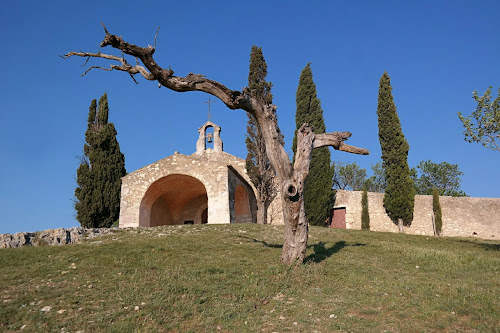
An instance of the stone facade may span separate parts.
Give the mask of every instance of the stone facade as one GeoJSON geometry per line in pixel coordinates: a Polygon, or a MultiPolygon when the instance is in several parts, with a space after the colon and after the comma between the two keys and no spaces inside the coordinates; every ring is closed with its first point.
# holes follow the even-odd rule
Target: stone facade
{"type": "MultiPolygon", "coordinates": [[[[477,237],[488,239],[500,239],[500,198],[487,198],[453,197],[441,196],[440,200],[443,221],[442,236],[477,237]]],[[[422,195],[415,195],[414,218],[410,227],[405,227],[405,233],[423,235],[433,235],[432,196],[422,195]]],[[[337,190],[334,211],[345,208],[345,229],[361,229],[361,191],[349,191],[337,190]]],[[[370,231],[398,232],[398,228],[387,215],[383,206],[383,193],[368,193],[368,206],[370,218],[370,231]]]]}
{"type": "Polygon", "coordinates": [[[122,178],[121,202],[119,224],[121,228],[128,227],[169,225],[178,224],[197,224],[208,223],[215,224],[256,222],[256,211],[257,207],[255,190],[246,172],[245,161],[222,150],[222,141],[220,137],[221,128],[209,121],[200,127],[195,153],[191,155],[185,155],[177,153],[133,172],[122,178]],[[208,144],[213,142],[214,149],[207,148],[208,144]],[[206,131],[213,127],[213,134],[206,131]]]}

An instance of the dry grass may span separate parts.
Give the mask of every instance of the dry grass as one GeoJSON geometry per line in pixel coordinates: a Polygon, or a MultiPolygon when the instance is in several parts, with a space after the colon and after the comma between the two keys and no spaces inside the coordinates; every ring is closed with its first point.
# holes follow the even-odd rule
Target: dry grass
{"type": "Polygon", "coordinates": [[[83,244],[58,247],[7,249],[0,251],[0,330],[31,332],[153,332],[423,332],[500,332],[500,243],[465,239],[440,238],[382,233],[312,228],[306,264],[293,268],[283,266],[278,263],[283,235],[280,227],[253,225],[205,225],[201,226],[178,226],[119,231],[109,236],[83,244]]]}

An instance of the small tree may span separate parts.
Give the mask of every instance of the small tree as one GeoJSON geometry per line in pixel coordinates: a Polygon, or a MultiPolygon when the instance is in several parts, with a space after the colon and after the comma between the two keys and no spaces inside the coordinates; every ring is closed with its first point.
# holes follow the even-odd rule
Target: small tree
{"type": "Polygon", "coordinates": [[[121,152],[116,137],[117,133],[113,123],[108,122],[109,110],[106,92],[100,99],[98,109],[96,100],[92,100],[89,110],[87,130],[85,136],[84,154],[77,172],[77,182],[78,186],[75,190],[75,208],[77,212],[77,219],[83,227],[92,228],[109,227],[118,220],[120,209],[121,177],[126,175],[124,156],[121,152]]]}
{"type": "Polygon", "coordinates": [[[351,190],[358,191],[363,189],[366,181],[366,170],[360,167],[356,162],[348,164],[344,164],[340,162],[336,162],[334,165],[334,186],[335,186],[342,190],[350,189],[351,190]]]}
{"type": "Polygon", "coordinates": [[[382,193],[385,191],[386,183],[384,171],[381,160],[380,161],[376,163],[371,165],[371,170],[372,168],[373,175],[368,178],[365,182],[365,186],[368,191],[371,192],[382,193]]]}
{"type": "MultiPolygon", "coordinates": [[[[267,211],[270,204],[277,194],[276,188],[274,181],[276,174],[267,156],[265,144],[263,137],[255,117],[247,111],[248,120],[246,144],[248,152],[246,159],[246,168],[250,178],[257,191],[257,223],[262,224],[267,224],[267,211]]],[[[266,103],[272,104],[271,83],[266,81],[267,71],[267,66],[261,48],[256,46],[252,46],[250,58],[249,74],[248,78],[249,88],[256,97],[261,99],[266,103]]],[[[283,143],[283,137],[277,124],[276,127],[283,143]]]]}
{"type": "Polygon", "coordinates": [[[366,188],[362,193],[362,197],[361,204],[362,205],[361,226],[362,230],[370,230],[370,220],[368,206],[368,196],[366,188]]]}
{"type": "Polygon", "coordinates": [[[417,167],[420,172],[420,177],[417,176],[416,170],[412,171],[417,194],[430,195],[437,189],[439,195],[459,197],[460,196],[466,196],[466,193],[460,189],[461,177],[464,173],[459,170],[458,164],[452,164],[445,162],[437,164],[429,161],[421,161],[417,167]]]}
{"type": "Polygon", "coordinates": [[[389,75],[385,72],[380,79],[377,114],[378,116],[379,138],[381,147],[384,172],[385,172],[386,186],[383,202],[388,215],[397,223],[400,232],[404,231],[403,225],[410,225],[413,218],[414,200],[414,186],[410,175],[410,171],[407,160],[409,146],[404,136],[393,99],[389,75]]]}
{"type": "Polygon", "coordinates": [[[432,193],[433,197],[433,213],[434,227],[434,231],[435,235],[439,236],[441,235],[442,225],[442,213],[439,199],[439,195],[438,190],[434,188],[432,193]]]}
{"type": "MultiPolygon", "coordinates": [[[[311,225],[323,226],[326,220],[329,218],[330,210],[332,206],[334,193],[332,189],[333,181],[333,170],[331,166],[330,152],[328,147],[322,147],[312,151],[309,174],[305,181],[304,200],[306,217],[311,225]]],[[[312,72],[309,62],[301,73],[296,94],[297,109],[295,118],[297,127],[293,141],[292,149],[294,153],[294,161],[296,160],[297,150],[297,134],[302,125],[306,123],[310,126],[315,134],[320,134],[325,133],[326,129],[323,116],[323,112],[319,98],[317,97],[316,86],[313,80],[312,72]]]]}
{"type": "Polygon", "coordinates": [[[470,116],[464,117],[459,111],[458,114],[459,118],[462,122],[465,129],[464,133],[466,141],[478,143],[489,149],[500,151],[500,87],[497,96],[492,102],[491,99],[491,93],[492,87],[490,86],[483,96],[478,96],[477,91],[473,91],[473,97],[477,104],[476,110],[470,116]]]}

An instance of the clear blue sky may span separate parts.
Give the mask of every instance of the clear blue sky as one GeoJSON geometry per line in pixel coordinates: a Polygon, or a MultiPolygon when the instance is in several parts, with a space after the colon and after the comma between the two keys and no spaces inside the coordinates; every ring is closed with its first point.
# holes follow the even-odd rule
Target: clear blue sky
{"type": "MultiPolygon", "coordinates": [[[[194,153],[198,127],[207,120],[207,95],[200,93],[175,93],[143,79],[137,86],[125,73],[94,70],[83,77],[82,58],[60,59],[58,55],[77,50],[97,52],[104,35],[100,22],[104,22],[111,33],[123,36],[126,41],[144,46],[153,43],[156,29],[160,26],[155,57],[157,62],[183,76],[190,72],[203,74],[237,91],[247,85],[249,54],[252,45],[262,46],[268,67],[268,79],[273,82],[274,103],[278,106],[279,124],[285,135],[286,149],[290,151],[295,124],[295,95],[300,72],[310,61],[328,131],[350,131],[354,134],[348,143],[370,149],[371,156],[357,156],[335,151],[333,161],[356,162],[370,171],[370,165],[380,160],[376,111],[379,79],[385,70],[391,77],[394,97],[404,133],[410,145],[409,164],[414,167],[422,160],[457,163],[464,174],[462,188],[469,196],[500,197],[499,165],[500,153],[464,141],[457,112],[468,114],[474,110],[473,89],[483,93],[491,84],[495,91],[500,84],[499,1],[141,1],[89,1],[82,2],[62,1],[11,1],[3,3],[0,15],[0,59],[3,77],[0,83],[0,234],[78,225],[73,206],[77,160],[75,156],[81,154],[88,110],[91,101],[108,92],[111,120],[115,124],[128,173],[178,151],[185,154],[194,153]]],[[[246,115],[241,111],[230,111],[219,101],[212,105],[213,121],[221,126],[225,151],[244,158],[246,154],[245,139],[246,115]]],[[[92,65],[108,65],[92,59],[92,65]]],[[[100,51],[113,53],[109,47],[100,51]]]]}

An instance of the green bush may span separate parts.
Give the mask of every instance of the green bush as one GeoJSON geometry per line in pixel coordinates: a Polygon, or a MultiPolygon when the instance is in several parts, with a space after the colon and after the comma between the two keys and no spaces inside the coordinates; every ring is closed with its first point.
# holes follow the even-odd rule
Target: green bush
{"type": "Polygon", "coordinates": [[[361,215],[362,224],[361,226],[362,230],[370,230],[370,220],[368,206],[368,201],[367,190],[364,190],[362,194],[362,198],[361,202],[362,206],[362,217],[361,215]]]}
{"type": "Polygon", "coordinates": [[[433,209],[434,217],[435,231],[437,236],[441,236],[442,224],[442,213],[439,198],[438,190],[435,187],[433,190],[433,209]]]}

